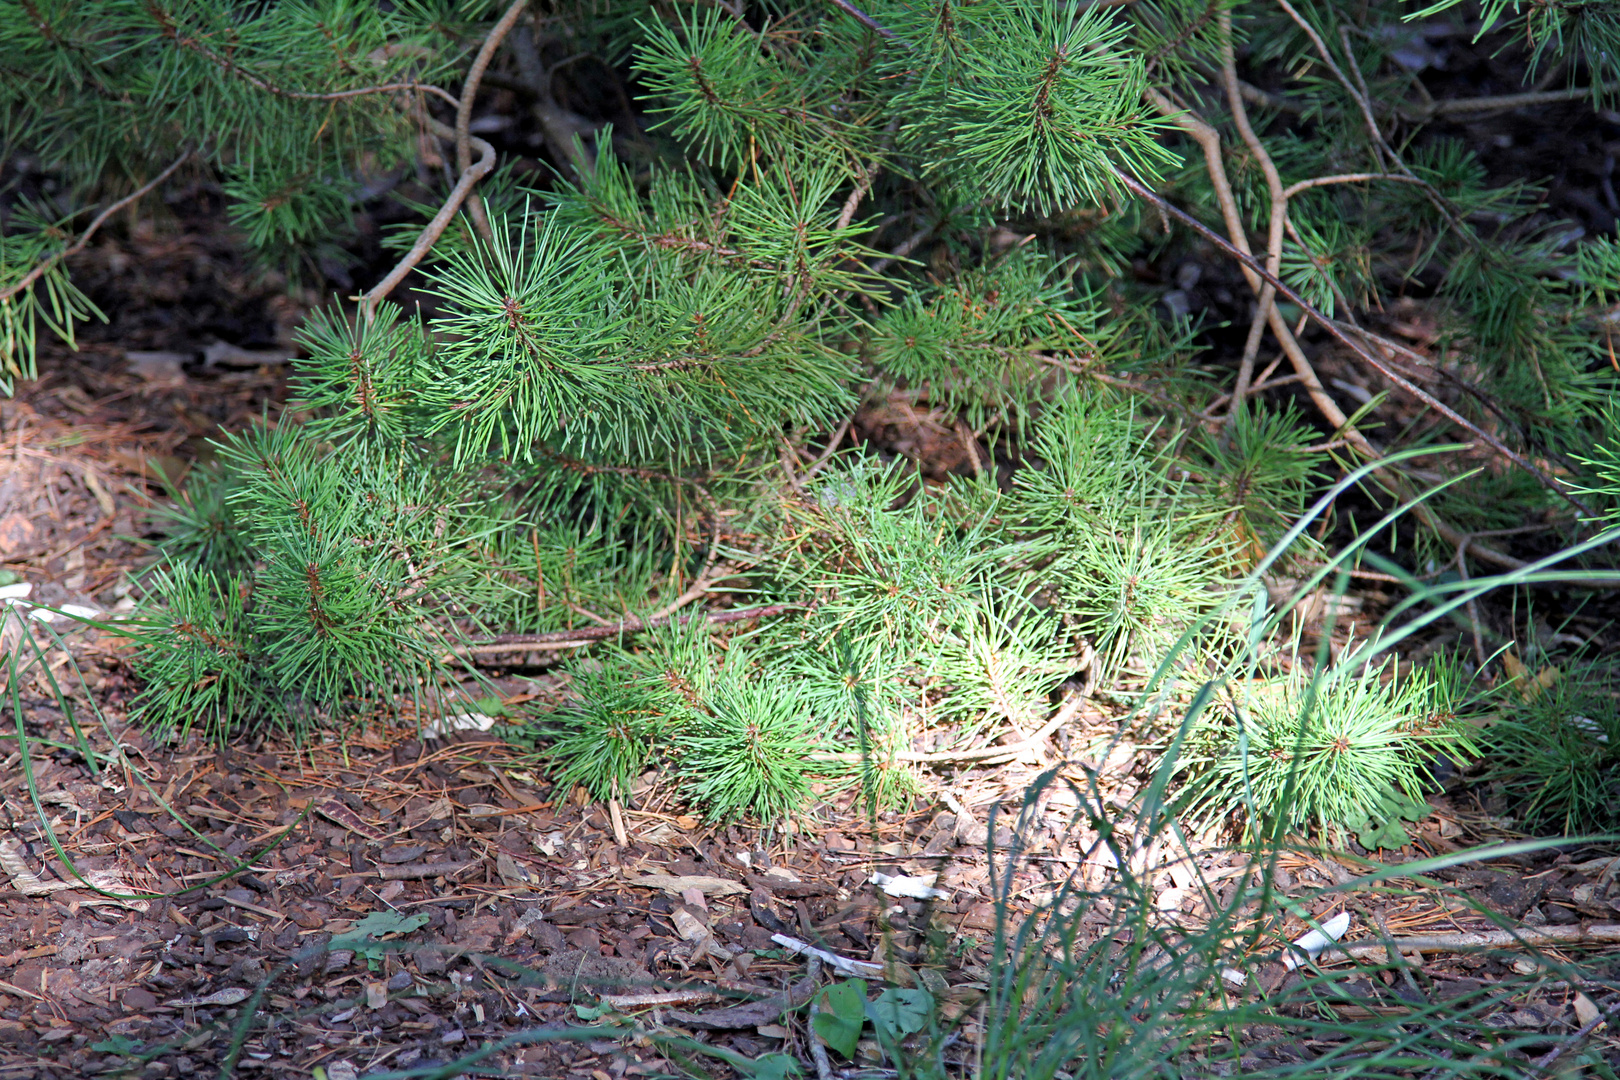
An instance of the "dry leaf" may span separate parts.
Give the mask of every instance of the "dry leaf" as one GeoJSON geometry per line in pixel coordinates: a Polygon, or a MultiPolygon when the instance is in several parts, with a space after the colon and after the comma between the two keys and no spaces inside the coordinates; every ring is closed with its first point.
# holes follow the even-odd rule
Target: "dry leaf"
{"type": "Polygon", "coordinates": [[[27,896],[45,895],[66,887],[60,883],[45,883],[30,868],[21,841],[11,838],[0,840],[0,868],[9,876],[13,888],[27,896]]]}
{"type": "Polygon", "coordinates": [[[497,854],[496,865],[498,873],[502,880],[507,886],[516,888],[532,885],[532,878],[527,869],[520,864],[507,853],[503,851],[497,854]]]}
{"type": "Polygon", "coordinates": [[[1574,1008],[1577,1020],[1580,1026],[1584,1027],[1594,1023],[1601,1018],[1602,1012],[1584,993],[1576,993],[1574,1001],[1574,1008]]]}
{"type": "Polygon", "coordinates": [[[228,987],[206,995],[171,999],[167,1004],[171,1006],[181,1007],[226,1006],[238,1004],[250,997],[250,991],[241,987],[228,987]]]}
{"type": "Polygon", "coordinates": [[[721,896],[747,893],[748,889],[739,883],[728,879],[704,875],[688,875],[649,874],[639,877],[626,877],[627,883],[634,886],[659,889],[678,897],[688,889],[696,889],[708,896],[721,896]]]}

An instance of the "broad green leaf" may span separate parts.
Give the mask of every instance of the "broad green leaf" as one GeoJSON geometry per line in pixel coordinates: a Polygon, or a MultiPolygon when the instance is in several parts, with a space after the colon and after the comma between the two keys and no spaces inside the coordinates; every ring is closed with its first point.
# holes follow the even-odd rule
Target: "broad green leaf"
{"type": "Polygon", "coordinates": [[[926,1026],[934,1006],[933,994],[920,989],[890,987],[884,990],[866,1006],[866,1014],[873,1024],[874,1028],[892,1040],[920,1031],[926,1026]]]}
{"type": "Polygon", "coordinates": [[[853,1058],[866,1015],[866,984],[864,980],[855,979],[829,986],[818,998],[818,1009],[812,1016],[812,1028],[829,1046],[846,1058],[853,1058]]]}
{"type": "Polygon", "coordinates": [[[332,941],[335,947],[341,942],[347,947],[353,944],[378,939],[389,934],[405,934],[424,926],[428,920],[427,916],[420,914],[408,915],[392,910],[370,912],[357,922],[346,932],[332,941]]]}
{"type": "Polygon", "coordinates": [[[787,1054],[774,1053],[761,1056],[753,1061],[753,1070],[750,1075],[756,1080],[785,1080],[802,1075],[802,1070],[797,1060],[787,1054]]]}
{"type": "Polygon", "coordinates": [[[1400,818],[1396,816],[1375,827],[1370,825],[1358,833],[1358,842],[1369,851],[1381,849],[1397,849],[1410,842],[1410,835],[1401,822],[1400,818]]]}

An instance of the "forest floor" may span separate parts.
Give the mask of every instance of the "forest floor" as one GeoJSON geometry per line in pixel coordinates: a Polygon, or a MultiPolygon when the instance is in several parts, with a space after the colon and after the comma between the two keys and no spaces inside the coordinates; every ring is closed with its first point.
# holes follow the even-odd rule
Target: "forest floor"
{"type": "MultiPolygon", "coordinates": [[[[804,942],[967,1009],[987,985],[998,918],[988,851],[1006,852],[1024,810],[1007,891],[1014,920],[1041,911],[1064,881],[1113,872],[1113,859],[1060,783],[1024,807],[1031,780],[1046,769],[1083,786],[1091,776],[1128,824],[1132,799],[1154,764],[1152,754],[1123,743],[1100,762],[1069,751],[1114,730],[1118,710],[1101,700],[1032,759],[938,774],[907,811],[867,817],[846,793],[805,815],[790,829],[704,824],[650,786],[616,813],[553,788],[536,754],[492,731],[430,737],[432,720],[372,724],[300,745],[279,737],[228,750],[194,740],[159,744],[128,724],[127,641],[109,630],[58,619],[59,649],[24,605],[81,605],[103,623],[131,610],[132,580],[153,557],[152,509],[207,450],[208,437],[277,414],[297,311],[275,287],[244,274],[216,235],[182,229],[167,237],[137,236],[92,252],[76,275],[116,277],[128,302],[74,354],[51,352],[38,379],[0,407],[0,568],[15,579],[0,594],[45,648],[57,683],[77,699],[77,733],[40,672],[26,677],[17,731],[0,735],[0,1080],[100,1075],[325,1077],[334,1080],[446,1062],[529,1029],[583,1026],[605,1006],[751,1057],[779,1050],[807,1059],[803,1005],[810,994],[806,960],[781,940],[804,942]],[[878,877],[928,877],[944,895],[927,901],[889,894],[878,877]],[[263,1015],[236,1046],[241,1009],[263,1015]]],[[[1320,919],[1348,907],[1351,943],[1528,925],[1620,940],[1620,863],[1609,850],[1564,848],[1476,863],[1396,894],[1352,887],[1310,909],[1320,919]]],[[[466,1070],[603,1080],[675,1071],[657,1044],[586,1038],[507,1046],[466,1070]]],[[[1206,883],[1220,896],[1255,871],[1244,854],[1219,847],[1175,852],[1161,846],[1139,853],[1160,912],[1197,920],[1206,883]]],[[[1439,798],[1395,863],[1513,837],[1464,792],[1439,798]]],[[[1431,946],[1420,955],[1424,987],[1438,1000],[1493,980],[1514,961],[1431,946]]],[[[1545,1031],[1549,1047],[1581,1025],[1576,988],[1555,982],[1511,1007],[1515,1026],[1545,1031]]],[[[1297,854],[1277,862],[1276,887],[1302,898],[1368,872],[1352,859],[1297,854]]],[[[495,678],[508,704],[554,701],[565,689],[545,670],[511,670],[495,678]]],[[[1307,929],[1294,917],[1272,929],[1270,950],[1307,929]]],[[[1286,978],[1281,962],[1264,966],[1256,991],[1286,978]]]]}

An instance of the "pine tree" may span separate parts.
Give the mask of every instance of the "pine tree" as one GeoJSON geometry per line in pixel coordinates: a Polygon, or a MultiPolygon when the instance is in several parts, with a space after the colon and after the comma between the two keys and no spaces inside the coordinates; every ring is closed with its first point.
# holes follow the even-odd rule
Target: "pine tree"
{"type": "MultiPolygon", "coordinates": [[[[1231,604],[1333,474],[1365,464],[1367,494],[1388,506],[1477,466],[1440,444],[1470,439],[1493,467],[1422,502],[1414,557],[1520,565],[1481,535],[1537,518],[1568,539],[1615,504],[1612,311],[1620,254],[1543,222],[1530,186],[1493,187],[1473,154],[1422,129],[1456,102],[1427,100],[1395,49],[1423,27],[1375,4],[1146,0],[1123,6],[900,0],[854,5],[565,6],[541,24],[521,0],[500,12],[442,2],[31,1],[0,7],[7,148],[63,180],[53,196],[9,205],[0,247],[0,358],[9,379],[32,377],[38,324],[67,339],[94,311],[65,268],[110,214],[187,175],[218,182],[244,240],[266,263],[309,272],[341,244],[366,185],[438,142],[456,163],[422,225],[392,239],[401,263],[369,292],[309,318],[294,388],[301,421],[231,433],[178,497],[140,631],[141,717],[159,729],[226,735],[252,725],[300,726],[382,711],[456,711],[480,656],[562,655],[578,700],[543,722],[562,778],[602,798],[627,798],[648,767],[667,767],[688,799],[716,815],[789,813],[814,791],[853,782],[884,798],[907,791],[916,767],[1031,739],[1073,680],[1144,696],[1173,672],[1237,673],[1257,643],[1231,604]],[[643,94],[647,132],[549,133],[558,175],[526,187],[468,127],[480,84],[495,78],[552,107],[535,36],[549,33],[622,67],[643,94]],[[1170,241],[1213,244],[1238,266],[1255,300],[1242,354],[1220,371],[1200,361],[1199,327],[1125,272],[1132,259],[1170,241]],[[964,474],[944,480],[844,440],[857,405],[892,398],[944,418],[968,448],[964,474]],[[1411,431],[1377,431],[1316,374],[1306,345],[1338,348],[1424,412],[1411,431]],[[1432,285],[1443,317],[1438,360],[1380,334],[1377,312],[1413,282],[1432,285]],[[410,310],[389,296],[410,271],[431,304],[410,310]],[[1387,456],[1396,445],[1433,447],[1423,472],[1387,456]]],[[[1366,670],[1346,673],[1318,698],[1393,734],[1374,777],[1334,781],[1306,815],[1355,827],[1422,792],[1422,756],[1459,742],[1454,727],[1411,730],[1391,721],[1431,684],[1378,696],[1366,670]]],[[[1617,18],[1600,5],[1492,3],[1479,33],[1529,35],[1528,73],[1563,72],[1566,99],[1610,100],[1617,18]]],[[[1193,760],[1229,779],[1237,745],[1212,721],[1193,760]]],[[[1284,556],[1303,566],[1321,555],[1302,539],[1284,556]]]]}

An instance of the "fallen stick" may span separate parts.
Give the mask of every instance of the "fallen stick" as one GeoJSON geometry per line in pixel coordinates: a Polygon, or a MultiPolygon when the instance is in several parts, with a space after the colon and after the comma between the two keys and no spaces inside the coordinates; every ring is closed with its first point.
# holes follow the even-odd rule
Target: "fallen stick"
{"type": "Polygon", "coordinates": [[[1458,952],[1482,949],[1520,947],[1553,947],[1576,944],[1600,943],[1609,944],[1620,943],[1620,924],[1586,924],[1566,926],[1528,927],[1511,930],[1471,932],[1389,939],[1385,941],[1338,946],[1322,950],[1317,963],[1387,956],[1389,945],[1401,951],[1437,951],[1458,952]]]}

